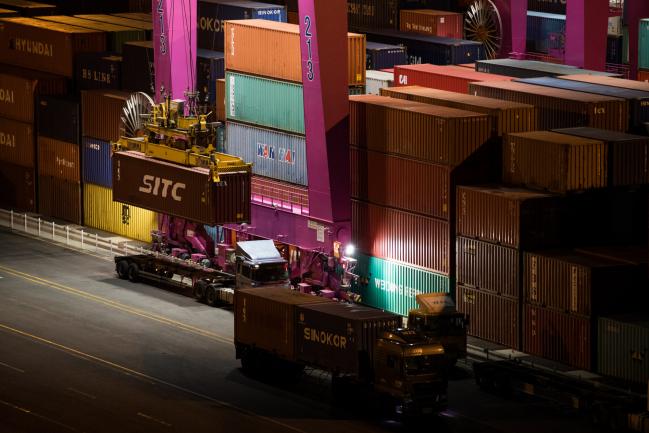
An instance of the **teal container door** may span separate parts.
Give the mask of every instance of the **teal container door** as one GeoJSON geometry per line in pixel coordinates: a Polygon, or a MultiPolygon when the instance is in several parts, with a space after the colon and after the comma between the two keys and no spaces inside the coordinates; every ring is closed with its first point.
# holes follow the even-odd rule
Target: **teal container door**
{"type": "Polygon", "coordinates": [[[426,293],[448,293],[451,285],[448,277],[443,275],[370,256],[358,254],[358,261],[355,273],[361,277],[356,289],[357,293],[361,295],[362,303],[370,306],[406,316],[410,309],[417,308],[416,295],[426,293]]]}
{"type": "Polygon", "coordinates": [[[638,64],[640,69],[649,69],[649,19],[644,19],[640,21],[639,38],[639,47],[638,64]]]}

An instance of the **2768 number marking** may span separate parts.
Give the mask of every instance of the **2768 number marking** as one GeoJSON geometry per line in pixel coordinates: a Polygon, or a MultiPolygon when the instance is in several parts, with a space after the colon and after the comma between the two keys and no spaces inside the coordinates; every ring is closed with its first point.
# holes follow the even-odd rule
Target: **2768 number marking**
{"type": "Polygon", "coordinates": [[[305,27],[306,25],[305,31],[306,43],[308,50],[308,57],[306,67],[307,65],[307,78],[309,81],[313,81],[315,76],[313,68],[314,67],[312,59],[312,44],[311,21],[311,16],[306,15],[304,19],[305,27]]]}

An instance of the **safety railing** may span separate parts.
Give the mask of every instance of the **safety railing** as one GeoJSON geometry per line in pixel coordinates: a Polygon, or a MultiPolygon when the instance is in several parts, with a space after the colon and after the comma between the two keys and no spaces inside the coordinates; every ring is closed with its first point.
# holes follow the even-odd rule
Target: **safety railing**
{"type": "Polygon", "coordinates": [[[116,255],[145,254],[150,252],[141,246],[129,245],[128,241],[115,241],[109,238],[105,240],[96,233],[89,233],[81,228],[58,224],[52,221],[45,220],[39,217],[34,217],[24,213],[20,213],[10,210],[0,209],[0,226],[48,241],[63,245],[73,249],[92,253],[108,260],[112,260],[116,255]]]}

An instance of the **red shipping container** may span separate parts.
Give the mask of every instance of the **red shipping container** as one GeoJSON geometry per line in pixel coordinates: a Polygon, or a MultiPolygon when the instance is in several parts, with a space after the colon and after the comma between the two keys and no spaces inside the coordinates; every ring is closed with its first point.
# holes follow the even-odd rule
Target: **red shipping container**
{"type": "Polygon", "coordinates": [[[640,69],[639,71],[638,69],[637,80],[637,81],[648,82],[649,82],[649,70],[644,70],[640,69]]]}
{"type": "Polygon", "coordinates": [[[451,262],[454,257],[451,249],[450,234],[450,222],[414,214],[353,200],[352,205],[352,239],[357,248],[363,253],[385,259],[393,260],[447,275],[454,269],[451,262]]]}
{"type": "Polygon", "coordinates": [[[400,31],[415,33],[426,35],[437,36],[449,38],[463,39],[464,14],[445,11],[425,9],[419,9],[407,10],[405,9],[400,11],[400,31]]]}
{"type": "Polygon", "coordinates": [[[78,181],[71,181],[50,176],[39,176],[39,212],[45,216],[61,219],[76,224],[82,224],[81,185],[78,181]]]}
{"type": "Polygon", "coordinates": [[[0,194],[0,207],[17,211],[36,212],[36,185],[35,172],[34,168],[28,168],[4,162],[0,162],[0,194]]]}
{"type": "Polygon", "coordinates": [[[554,310],[528,304],[524,306],[523,321],[524,332],[523,337],[523,351],[528,353],[585,370],[591,370],[594,366],[593,347],[592,343],[593,331],[592,320],[588,317],[568,314],[554,310]]]}
{"type": "Polygon", "coordinates": [[[407,65],[395,66],[394,71],[394,80],[395,86],[410,86],[414,85],[467,94],[469,90],[469,83],[475,82],[494,81],[511,81],[512,77],[505,76],[472,71],[468,68],[450,65],[451,66],[443,66],[428,64],[418,64],[414,65],[407,65]]]}
{"type": "Polygon", "coordinates": [[[35,153],[34,132],[32,124],[20,122],[3,118],[0,118],[0,161],[2,161],[25,167],[34,167],[35,161],[35,153]]]}
{"type": "Polygon", "coordinates": [[[80,147],[74,144],[60,141],[46,137],[38,136],[38,153],[39,163],[38,168],[39,176],[51,176],[73,182],[80,182],[81,169],[80,168],[80,147]]]}
{"type": "Polygon", "coordinates": [[[520,349],[520,300],[458,285],[456,295],[456,302],[458,311],[469,315],[469,321],[468,334],[472,336],[497,343],[518,350],[520,349]]]}
{"type": "Polygon", "coordinates": [[[522,254],[521,250],[463,237],[457,237],[457,271],[456,276],[457,284],[467,287],[488,291],[503,296],[521,299],[521,268],[522,254]]]}
{"type": "Polygon", "coordinates": [[[37,81],[10,74],[0,73],[0,115],[7,118],[24,122],[33,123],[34,119],[35,95],[37,81]]]}
{"type": "Polygon", "coordinates": [[[126,92],[107,90],[90,90],[81,92],[82,130],[82,135],[109,142],[116,141],[120,138],[122,128],[121,117],[123,114],[122,110],[126,101],[130,94],[126,92]]]}

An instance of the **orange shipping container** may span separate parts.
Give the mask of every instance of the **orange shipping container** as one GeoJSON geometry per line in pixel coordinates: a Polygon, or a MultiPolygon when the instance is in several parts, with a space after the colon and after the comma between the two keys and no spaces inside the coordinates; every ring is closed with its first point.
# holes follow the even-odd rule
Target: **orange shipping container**
{"type": "Polygon", "coordinates": [[[13,65],[52,73],[72,78],[74,74],[74,58],[76,54],[83,52],[98,52],[106,50],[106,37],[105,33],[73,26],[27,18],[16,17],[0,19],[0,57],[2,61],[13,65]]]}
{"type": "Polygon", "coordinates": [[[34,167],[35,160],[34,133],[32,124],[20,122],[3,118],[0,118],[0,161],[4,161],[13,164],[25,167],[34,167]]]}
{"type": "Polygon", "coordinates": [[[80,154],[78,145],[57,140],[46,137],[38,136],[38,151],[39,161],[38,170],[40,176],[49,176],[73,182],[80,182],[80,154]]]}
{"type": "Polygon", "coordinates": [[[226,118],[225,101],[226,97],[225,92],[225,79],[216,79],[216,99],[215,103],[216,109],[215,116],[217,121],[225,122],[226,118]]]}
{"type": "Polygon", "coordinates": [[[460,39],[463,39],[463,25],[464,23],[463,14],[445,11],[422,9],[416,10],[400,10],[400,31],[415,33],[426,35],[460,39]]]}
{"type": "Polygon", "coordinates": [[[32,123],[34,120],[34,101],[37,81],[20,77],[15,75],[0,73],[0,115],[7,118],[32,123]]]}
{"type": "Polygon", "coordinates": [[[126,100],[130,94],[126,92],[107,90],[81,91],[82,130],[82,135],[105,141],[117,141],[121,134],[121,122],[122,110],[126,100]]]}
{"type": "MultiPolygon", "coordinates": [[[[246,73],[295,82],[302,83],[302,70],[299,25],[263,20],[234,20],[225,22],[225,55],[226,69],[246,73]]],[[[348,33],[347,55],[348,71],[348,85],[353,86],[365,84],[366,46],[365,35],[348,33]]]]}

